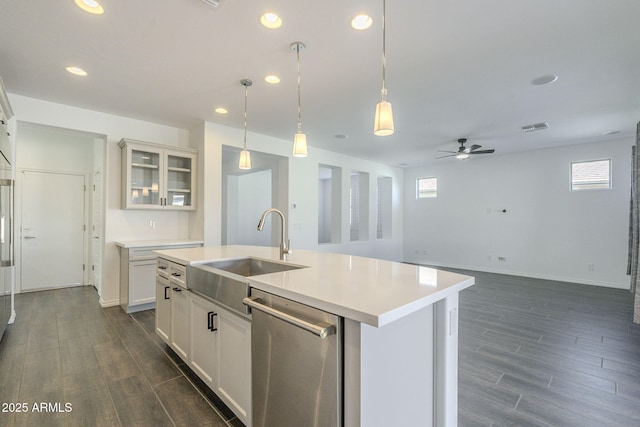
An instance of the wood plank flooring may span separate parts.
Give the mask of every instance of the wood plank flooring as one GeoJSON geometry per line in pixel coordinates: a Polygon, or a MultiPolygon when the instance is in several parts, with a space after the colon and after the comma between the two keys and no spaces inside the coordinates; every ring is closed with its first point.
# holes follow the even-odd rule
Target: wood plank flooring
{"type": "Polygon", "coordinates": [[[632,323],[633,298],[629,291],[477,272],[462,272],[476,277],[476,285],[462,292],[460,296],[459,387],[459,426],[599,426],[640,426],[640,325],[632,323]]]}
{"type": "Polygon", "coordinates": [[[120,307],[100,308],[96,291],[91,287],[77,287],[16,295],[17,321],[8,327],[0,344],[0,406],[0,426],[202,426],[225,427],[242,425],[232,412],[210,392],[205,393],[195,386],[199,381],[188,367],[154,334],[155,319],[153,310],[127,315],[120,307]],[[7,406],[12,403],[26,403],[26,412],[18,412],[7,406]],[[41,401],[55,405],[42,411],[34,410],[34,403],[39,409],[41,401]],[[66,403],[71,404],[71,412],[64,412],[66,403]]]}
{"type": "MultiPolygon", "coordinates": [[[[475,276],[478,284],[460,293],[459,426],[581,426],[640,426],[640,325],[631,324],[632,295],[627,291],[485,273],[463,272],[475,276]]],[[[28,403],[28,412],[0,412],[0,426],[242,426],[240,422],[170,349],[154,334],[154,310],[127,315],[118,307],[100,309],[95,289],[90,286],[16,295],[18,317],[0,343],[0,403],[28,403]],[[72,412],[35,412],[32,404],[42,402],[72,404],[72,412]]]]}

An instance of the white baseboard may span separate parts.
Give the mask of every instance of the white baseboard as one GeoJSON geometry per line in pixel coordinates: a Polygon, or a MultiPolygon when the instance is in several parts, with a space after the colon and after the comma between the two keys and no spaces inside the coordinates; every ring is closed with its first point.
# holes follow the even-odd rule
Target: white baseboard
{"type": "Polygon", "coordinates": [[[629,283],[620,283],[581,279],[562,276],[556,276],[532,273],[514,271],[499,269],[491,269],[475,266],[451,264],[437,263],[424,260],[405,260],[405,262],[414,264],[427,265],[437,267],[449,268],[499,274],[555,281],[604,287],[618,289],[629,289],[629,283]]]}
{"type": "Polygon", "coordinates": [[[117,306],[121,303],[120,302],[119,299],[106,301],[101,297],[100,296],[99,303],[102,308],[117,306]]]}

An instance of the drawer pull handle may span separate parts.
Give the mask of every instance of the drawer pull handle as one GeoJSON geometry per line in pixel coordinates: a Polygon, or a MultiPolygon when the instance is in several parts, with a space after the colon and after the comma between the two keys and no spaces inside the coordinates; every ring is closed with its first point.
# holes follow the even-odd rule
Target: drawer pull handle
{"type": "Polygon", "coordinates": [[[164,299],[170,299],[168,295],[167,294],[167,290],[171,289],[170,288],[169,286],[165,286],[164,289],[164,299]]]}
{"type": "Polygon", "coordinates": [[[213,332],[217,331],[217,328],[214,327],[214,316],[218,316],[216,315],[218,314],[213,311],[211,311],[207,313],[208,317],[208,331],[209,329],[212,333],[213,332]]]}

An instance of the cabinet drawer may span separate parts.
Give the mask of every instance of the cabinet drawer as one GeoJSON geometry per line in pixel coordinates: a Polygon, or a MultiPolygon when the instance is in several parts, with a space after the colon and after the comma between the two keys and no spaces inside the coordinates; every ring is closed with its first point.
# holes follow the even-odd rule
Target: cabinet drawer
{"type": "Polygon", "coordinates": [[[162,259],[158,259],[157,262],[157,266],[156,273],[157,275],[168,279],[169,277],[169,268],[170,262],[162,259]]]}
{"type": "Polygon", "coordinates": [[[186,289],[186,266],[176,263],[170,262],[169,267],[169,277],[171,282],[176,284],[186,289]]]}

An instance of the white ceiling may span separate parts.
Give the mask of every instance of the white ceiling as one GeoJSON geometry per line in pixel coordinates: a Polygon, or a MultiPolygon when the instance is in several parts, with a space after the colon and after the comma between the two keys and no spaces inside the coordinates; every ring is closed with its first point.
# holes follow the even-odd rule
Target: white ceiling
{"type": "MultiPolygon", "coordinates": [[[[615,137],[633,138],[640,113],[640,1],[634,0],[422,0],[388,0],[387,5],[387,99],[393,104],[396,133],[389,137],[377,137],[372,134],[374,107],[379,100],[381,86],[382,0],[223,0],[216,10],[200,0],[103,0],[105,15],[92,16],[76,8],[72,0],[56,1],[4,0],[0,17],[0,70],[7,92],[189,129],[204,120],[238,128],[243,126],[244,90],[239,81],[247,77],[255,83],[249,88],[248,131],[291,140],[297,128],[296,57],[289,45],[300,40],[308,47],[301,52],[302,121],[309,145],[393,165],[417,165],[433,162],[438,150],[456,150],[458,137],[469,137],[469,142],[496,149],[496,154],[612,139],[602,132],[621,131],[615,137]],[[269,9],[282,15],[282,28],[269,31],[258,24],[259,16],[269,9]],[[350,18],[365,11],[374,17],[374,27],[359,33],[349,27],[350,18]],[[559,75],[557,82],[544,86],[530,85],[532,79],[549,73],[559,75]],[[523,134],[521,126],[547,121],[551,127],[547,130],[523,134]],[[64,72],[67,65],[77,65],[90,73],[82,79],[64,72]],[[269,85],[261,79],[272,72],[280,76],[281,84],[269,85]],[[216,106],[226,106],[230,112],[224,117],[212,112],[216,106]],[[349,135],[346,139],[334,138],[339,134],[349,135]]],[[[249,149],[266,150],[259,136],[249,135],[249,149]]]]}

